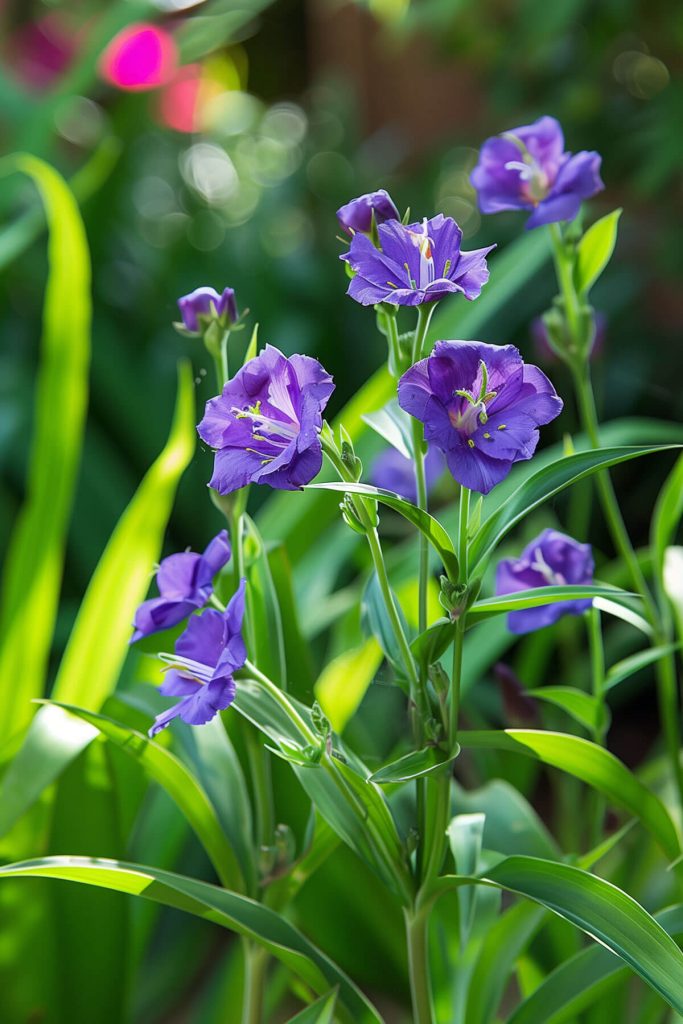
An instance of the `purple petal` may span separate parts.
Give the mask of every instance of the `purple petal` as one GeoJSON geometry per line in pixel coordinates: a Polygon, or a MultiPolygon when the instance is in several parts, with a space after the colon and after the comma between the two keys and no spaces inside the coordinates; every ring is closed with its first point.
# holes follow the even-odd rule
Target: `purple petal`
{"type": "Polygon", "coordinates": [[[321,410],[324,409],[335,387],[333,379],[327,372],[318,360],[305,355],[295,354],[290,357],[289,362],[294,368],[299,385],[302,389],[306,389],[317,401],[321,410]]]}
{"type": "Polygon", "coordinates": [[[182,621],[204,603],[203,599],[198,603],[187,600],[183,601],[169,600],[163,597],[148,599],[140,605],[135,613],[134,624],[134,632],[131,638],[131,643],[151,634],[173,627],[182,621]]]}
{"type": "Polygon", "coordinates": [[[386,190],[380,189],[373,192],[362,195],[339,208],[337,212],[337,217],[341,226],[350,233],[357,232],[369,233],[371,229],[373,210],[378,224],[390,219],[400,219],[398,211],[389,194],[386,190]]]}
{"type": "Polygon", "coordinates": [[[456,481],[471,490],[481,494],[487,494],[508,475],[513,463],[509,461],[489,457],[480,451],[463,444],[457,448],[446,452],[446,459],[449,470],[456,481]]]}
{"type": "Polygon", "coordinates": [[[170,555],[162,561],[157,572],[156,579],[161,596],[168,599],[180,600],[191,596],[195,593],[197,586],[197,573],[201,560],[201,556],[193,552],[185,552],[170,555]]]}
{"type": "Polygon", "coordinates": [[[454,270],[451,274],[464,291],[465,297],[469,300],[474,300],[479,296],[482,288],[489,280],[489,271],[486,260],[487,255],[497,246],[492,245],[481,249],[461,253],[454,270]]]}
{"type": "Polygon", "coordinates": [[[199,586],[210,586],[215,575],[229,562],[231,555],[231,547],[227,531],[222,529],[209,543],[201,557],[201,562],[197,574],[197,581],[199,586]]]}
{"type": "Polygon", "coordinates": [[[566,193],[550,197],[540,202],[528,220],[525,226],[527,230],[552,223],[563,221],[572,221],[577,215],[581,205],[581,197],[574,193],[566,193]]]}
{"type": "Polygon", "coordinates": [[[176,642],[174,653],[215,670],[224,647],[226,629],[223,614],[215,609],[208,609],[191,618],[186,629],[180,636],[176,642]]]}
{"type": "Polygon", "coordinates": [[[594,151],[581,151],[568,159],[561,167],[551,192],[551,196],[558,194],[570,192],[577,195],[582,199],[588,199],[605,188],[600,175],[601,155],[594,151]]]}
{"type": "Polygon", "coordinates": [[[242,579],[237,590],[228,604],[224,615],[225,631],[225,645],[216,666],[216,676],[230,674],[240,668],[245,663],[247,655],[245,644],[241,633],[245,609],[246,579],[242,579]]]}
{"type": "Polygon", "coordinates": [[[160,693],[166,696],[173,696],[184,697],[193,694],[200,689],[202,684],[198,681],[187,676],[176,670],[172,669],[165,674],[164,680],[158,687],[160,693]]]}
{"type": "Polygon", "coordinates": [[[181,701],[177,706],[179,717],[189,725],[202,725],[213,719],[218,712],[227,708],[235,698],[236,686],[231,676],[215,679],[200,688],[196,694],[181,701]]]}

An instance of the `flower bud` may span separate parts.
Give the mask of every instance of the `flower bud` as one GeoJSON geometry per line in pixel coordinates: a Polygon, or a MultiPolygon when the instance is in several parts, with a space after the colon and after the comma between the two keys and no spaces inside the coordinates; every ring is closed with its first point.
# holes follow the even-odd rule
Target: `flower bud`
{"type": "Polygon", "coordinates": [[[373,192],[362,195],[339,208],[337,212],[337,217],[341,226],[347,233],[352,234],[358,232],[368,235],[372,232],[373,224],[379,224],[389,220],[400,220],[399,213],[392,199],[384,188],[373,192]]]}
{"type": "Polygon", "coordinates": [[[183,323],[178,327],[184,333],[195,336],[202,335],[215,323],[224,330],[230,329],[239,319],[237,310],[234,289],[226,287],[220,296],[215,289],[208,287],[201,287],[177,300],[183,323]]]}

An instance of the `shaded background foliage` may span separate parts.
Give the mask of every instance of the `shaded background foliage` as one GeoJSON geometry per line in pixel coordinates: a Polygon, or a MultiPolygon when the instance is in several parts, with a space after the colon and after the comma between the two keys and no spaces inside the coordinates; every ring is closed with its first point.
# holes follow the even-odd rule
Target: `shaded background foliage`
{"type": "MultiPolygon", "coordinates": [[[[601,151],[606,191],[593,202],[596,216],[619,204],[625,207],[616,259],[593,295],[607,319],[607,340],[597,373],[606,418],[645,414],[678,421],[683,417],[680,280],[683,147],[683,13],[668,2],[542,0],[508,3],[489,0],[371,0],[363,4],[289,0],[194,4],[97,2],[1,3],[0,140],[4,153],[21,148],[52,161],[68,179],[88,165],[81,198],[94,269],[93,366],[85,450],[69,539],[55,658],[60,654],[85,586],[116,521],[141,477],[163,445],[173,404],[178,356],[191,356],[200,403],[214,392],[210,365],[200,346],[173,333],[177,296],[201,284],[233,286],[264,341],[319,357],[338,382],[330,409],[335,413],[385,357],[368,315],[347,299],[334,211],[350,196],[385,185],[401,207],[451,214],[463,226],[468,248],[509,241],[520,232],[520,219],[511,213],[481,222],[467,177],[483,137],[548,112],[562,120],[569,148],[601,151]],[[102,82],[94,59],[105,40],[128,21],[152,18],[176,34],[192,82],[202,80],[197,106],[187,115],[178,92],[123,93],[102,82]]],[[[2,344],[0,351],[0,545],[4,545],[24,492],[45,271],[44,241],[35,229],[22,236],[9,226],[0,236],[2,344]]],[[[367,934],[363,895],[378,899],[372,878],[345,852],[329,861],[299,907],[310,932],[363,983],[400,995],[404,955],[390,904],[376,906],[377,935],[367,934]],[[331,920],[316,914],[317,893],[338,891],[349,870],[357,872],[357,899],[331,920]]],[[[177,914],[165,911],[152,948],[155,964],[135,991],[140,1020],[180,1005],[179,1019],[211,1021],[230,994],[231,972],[219,972],[214,931],[185,917],[170,941],[177,914]],[[189,957],[188,975],[170,992],[166,982],[189,957]]],[[[211,455],[200,450],[182,482],[167,538],[168,549],[200,548],[220,520],[202,497],[211,455]]],[[[485,342],[512,342],[532,353],[529,325],[555,292],[548,264],[489,322],[485,342]]],[[[156,863],[171,866],[182,849],[184,869],[206,870],[176,811],[158,791],[146,796],[148,820],[165,822],[156,863]]],[[[654,738],[652,696],[642,683],[630,691],[630,710],[612,741],[619,754],[636,761],[654,738]]],[[[658,470],[630,464],[617,474],[635,539],[644,541],[658,470]]],[[[76,852],[116,856],[125,849],[119,821],[96,819],[76,852]]],[[[0,197],[3,220],[9,225],[35,204],[31,186],[11,184],[0,197]]],[[[353,738],[360,744],[393,697],[371,692],[353,738]]],[[[275,780],[300,834],[306,814],[288,772],[275,780]]],[[[529,683],[544,670],[542,640],[533,653],[523,645],[517,668],[529,683]]],[[[89,814],[98,814],[101,777],[91,768],[86,780],[89,814]]],[[[76,764],[59,793],[66,807],[70,782],[83,799],[83,767],[76,764]]],[[[514,783],[533,789],[534,767],[513,762],[514,783]]],[[[87,996],[70,989],[73,1020],[88,1019],[87,996]]],[[[499,690],[492,680],[480,707],[500,711],[499,690]]],[[[98,894],[102,913],[120,914],[122,899],[98,894]]],[[[149,908],[135,908],[137,943],[146,934],[149,908]]],[[[101,773],[128,770],[114,750],[101,773]]],[[[133,841],[149,854],[151,838],[139,825],[133,841]]],[[[570,623],[559,663],[574,655],[570,623]]],[[[610,547],[599,523],[590,538],[610,547]]],[[[72,896],[49,895],[73,912],[72,896]]],[[[549,371],[562,392],[564,370],[549,371]]],[[[343,650],[343,627],[330,645],[343,650]]],[[[550,816],[541,786],[536,801],[550,816]]],[[[385,737],[387,753],[395,738],[388,727],[385,737]]],[[[91,907],[94,895],[86,891],[79,899],[91,907]]],[[[112,1000],[121,986],[110,976],[112,1000]]]]}

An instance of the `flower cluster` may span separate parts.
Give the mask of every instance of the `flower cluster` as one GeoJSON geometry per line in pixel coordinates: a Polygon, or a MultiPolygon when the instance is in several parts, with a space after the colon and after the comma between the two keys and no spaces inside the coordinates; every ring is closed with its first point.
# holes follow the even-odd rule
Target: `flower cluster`
{"type": "Polygon", "coordinates": [[[519,209],[532,211],[526,225],[527,229],[556,222],[573,220],[578,213],[582,200],[589,198],[604,188],[600,175],[601,156],[597,153],[585,151],[574,154],[564,151],[564,138],[561,126],[556,119],[545,115],[532,124],[513,129],[487,140],[482,147],[478,163],[471,175],[471,182],[477,193],[481,211],[486,214],[519,209]]]}

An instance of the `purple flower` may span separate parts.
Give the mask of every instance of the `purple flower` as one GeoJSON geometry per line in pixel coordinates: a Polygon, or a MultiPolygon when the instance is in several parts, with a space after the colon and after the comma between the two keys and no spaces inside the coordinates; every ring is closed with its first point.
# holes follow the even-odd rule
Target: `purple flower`
{"type": "Polygon", "coordinates": [[[287,359],[276,347],[267,345],[262,353],[248,362],[223,388],[222,394],[207,403],[204,417],[198,427],[199,436],[216,451],[213,475],[209,485],[221,494],[228,494],[252,482],[268,484],[274,488],[288,490],[298,489],[313,479],[322,467],[322,452],[319,434],[322,424],[322,413],[334,388],[333,380],[316,359],[297,354],[287,359]]]}
{"type": "Polygon", "coordinates": [[[399,213],[387,190],[380,189],[373,192],[362,195],[339,208],[336,214],[341,227],[350,234],[358,232],[366,234],[370,233],[372,224],[373,212],[377,225],[389,220],[400,220],[399,213]]]}
{"type": "MultiPolygon", "coordinates": [[[[542,317],[537,317],[532,320],[530,332],[537,357],[544,362],[557,364],[560,360],[549,339],[548,329],[542,317]]],[[[607,319],[604,313],[598,311],[594,313],[594,336],[590,354],[591,359],[601,356],[605,344],[607,319]]]]}
{"type": "Polygon", "coordinates": [[[135,642],[143,637],[176,625],[193,612],[206,604],[212,594],[214,577],[232,556],[227,531],[223,530],[209,544],[202,555],[189,551],[172,555],[162,560],[156,575],[160,596],[145,601],[137,609],[134,621],[134,633],[130,642],[135,642]]]}
{"type": "MultiPolygon", "coordinates": [[[[496,575],[496,595],[509,594],[538,587],[564,585],[588,585],[593,582],[594,563],[590,544],[580,544],[570,537],[552,529],[546,529],[526,547],[519,558],[502,560],[498,565],[496,575]]],[[[514,633],[525,633],[553,624],[565,614],[580,614],[592,606],[592,599],[562,601],[512,612],[508,616],[508,628],[514,633]]]]}
{"type": "Polygon", "coordinates": [[[246,580],[243,579],[224,612],[209,609],[191,619],[186,629],[177,640],[172,665],[159,689],[163,695],[183,698],[157,717],[149,731],[150,736],[156,735],[178,717],[190,725],[202,725],[211,720],[219,711],[227,708],[233,701],[236,689],[233,673],[243,665],[246,659],[246,650],[241,631],[244,613],[246,580]]]}
{"type": "Polygon", "coordinates": [[[601,156],[595,151],[583,151],[573,155],[564,151],[564,139],[561,126],[556,119],[545,115],[530,125],[520,127],[486,140],[480,152],[479,161],[471,175],[471,183],[478,193],[479,207],[483,213],[494,213],[505,210],[524,209],[533,211],[526,225],[528,229],[555,222],[574,220],[582,202],[604,188],[600,175],[601,156]]]}
{"type": "Polygon", "coordinates": [[[461,485],[483,494],[487,493],[507,475],[515,462],[532,458],[538,441],[538,426],[549,422],[559,415],[563,405],[549,379],[535,366],[524,364],[518,350],[513,345],[495,346],[473,341],[439,341],[429,357],[418,362],[401,377],[398,387],[399,403],[402,408],[425,425],[425,440],[443,450],[450,472],[461,485]]]}
{"type": "MultiPolygon", "coordinates": [[[[414,461],[406,457],[393,447],[389,447],[376,458],[371,468],[370,477],[374,486],[395,492],[414,504],[417,500],[417,491],[414,461]]],[[[424,461],[426,486],[429,493],[444,471],[444,458],[438,448],[429,446],[424,461]]]]}
{"type": "Polygon", "coordinates": [[[178,304],[185,329],[192,334],[201,334],[210,321],[216,320],[225,328],[232,326],[238,319],[234,289],[225,287],[221,295],[214,289],[209,287],[199,287],[189,294],[180,298],[178,304]]]}
{"type": "Polygon", "coordinates": [[[378,225],[379,248],[375,247],[369,237],[360,233],[353,235],[349,252],[339,257],[348,263],[355,273],[346,293],[363,305],[372,305],[382,302],[412,306],[440,300],[450,293],[461,292],[469,301],[477,298],[489,276],[485,257],[495,246],[468,252],[461,252],[462,232],[453,219],[440,214],[431,219],[405,226],[395,219],[378,225]]]}

